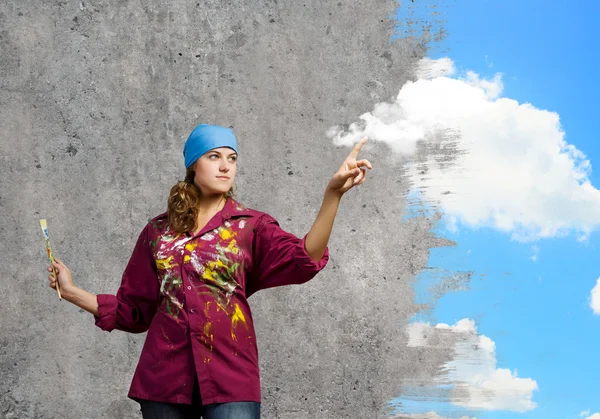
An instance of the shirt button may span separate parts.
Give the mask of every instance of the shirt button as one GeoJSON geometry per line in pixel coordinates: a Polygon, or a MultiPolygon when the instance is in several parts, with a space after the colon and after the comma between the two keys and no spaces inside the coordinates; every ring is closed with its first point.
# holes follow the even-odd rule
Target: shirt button
{"type": "Polygon", "coordinates": [[[191,309],[190,311],[192,314],[195,313],[195,309],[191,309]]]}
{"type": "Polygon", "coordinates": [[[187,286],[187,289],[190,290],[191,290],[191,286],[187,286]]]}

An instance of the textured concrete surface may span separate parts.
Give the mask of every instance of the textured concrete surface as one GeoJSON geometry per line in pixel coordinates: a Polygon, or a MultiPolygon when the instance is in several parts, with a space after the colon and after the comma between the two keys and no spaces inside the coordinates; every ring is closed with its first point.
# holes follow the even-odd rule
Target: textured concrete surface
{"type": "MultiPolygon", "coordinates": [[[[60,1],[7,0],[0,2],[0,247],[4,262],[0,311],[0,416],[6,418],[139,418],[138,405],[125,397],[145,336],[102,332],[93,325],[93,317],[58,299],[46,285],[46,262],[38,219],[46,217],[55,253],[70,266],[76,283],[92,292],[115,292],[136,237],[149,218],[165,210],[168,190],[183,174],[182,146],[188,133],[199,122],[215,123],[233,127],[241,144],[236,196],[245,205],[271,213],[283,227],[299,235],[305,235],[316,215],[324,187],[350,149],[333,146],[324,134],[330,126],[352,122],[375,103],[392,98],[412,73],[413,65],[425,52],[421,45],[403,39],[390,44],[396,2],[387,0],[347,2],[310,0],[294,2],[262,1],[60,1]]],[[[400,165],[384,146],[372,143],[361,153],[375,165],[366,183],[344,197],[330,243],[331,261],[319,276],[304,286],[263,291],[250,299],[260,343],[264,418],[372,418],[384,415],[386,402],[400,392],[402,386],[433,374],[450,355],[443,349],[406,348],[405,324],[420,307],[414,306],[412,282],[426,262],[430,247],[450,244],[430,235],[431,220],[423,215],[402,223],[408,187],[400,165]]]]}

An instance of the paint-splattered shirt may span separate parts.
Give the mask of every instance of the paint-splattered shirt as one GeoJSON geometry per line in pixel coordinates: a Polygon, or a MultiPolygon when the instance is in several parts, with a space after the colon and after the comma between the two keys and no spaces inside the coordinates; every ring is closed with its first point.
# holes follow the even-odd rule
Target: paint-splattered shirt
{"type": "Polygon", "coordinates": [[[194,380],[197,374],[203,404],[243,401],[261,401],[258,357],[255,333],[247,298],[258,290],[278,286],[303,283],[314,277],[328,262],[328,249],[320,261],[314,261],[304,249],[304,240],[283,230],[274,218],[265,213],[245,208],[230,197],[224,206],[197,235],[175,233],[169,228],[166,212],[152,219],[142,231],[123,275],[117,295],[101,294],[97,296],[99,307],[95,325],[106,331],[116,329],[135,333],[148,332],[128,396],[133,399],[142,399],[174,403],[191,403],[194,380]]]}

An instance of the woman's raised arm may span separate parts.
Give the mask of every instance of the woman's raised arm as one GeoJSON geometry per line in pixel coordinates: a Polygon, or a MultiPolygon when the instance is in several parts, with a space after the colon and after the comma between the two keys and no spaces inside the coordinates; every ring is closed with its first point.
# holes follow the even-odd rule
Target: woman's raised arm
{"type": "Polygon", "coordinates": [[[367,142],[367,136],[355,145],[350,153],[338,170],[333,176],[326,189],[321,207],[316,219],[306,236],[305,243],[305,248],[312,259],[317,261],[321,259],[324,253],[328,243],[339,204],[343,194],[353,187],[362,184],[366,178],[365,168],[372,169],[371,163],[365,159],[356,161],[358,154],[362,147],[367,142]]]}

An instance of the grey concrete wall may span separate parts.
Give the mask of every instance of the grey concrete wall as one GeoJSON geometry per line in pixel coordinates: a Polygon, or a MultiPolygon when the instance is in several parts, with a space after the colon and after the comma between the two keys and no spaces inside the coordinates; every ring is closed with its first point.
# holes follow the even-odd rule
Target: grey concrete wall
{"type": "MultiPolygon", "coordinates": [[[[145,337],[118,332],[106,333],[94,327],[92,316],[62,301],[47,287],[43,242],[38,220],[46,217],[55,251],[70,267],[77,284],[95,293],[115,292],[137,235],[149,218],[165,210],[168,190],[183,175],[182,146],[189,131],[201,121],[233,127],[241,144],[236,196],[245,205],[271,213],[287,229],[301,236],[307,232],[317,212],[325,185],[350,150],[333,146],[324,134],[330,126],[352,122],[375,103],[392,98],[412,75],[413,63],[425,53],[422,46],[402,39],[391,44],[396,3],[390,0],[351,1],[118,1],[3,0],[0,4],[0,251],[4,259],[0,308],[0,416],[7,418],[140,418],[137,404],[125,397],[145,337]]],[[[443,350],[428,355],[406,346],[405,325],[418,308],[413,303],[412,281],[426,263],[430,247],[447,244],[429,234],[432,220],[420,216],[403,223],[408,186],[400,166],[382,145],[365,146],[363,155],[376,166],[365,184],[344,196],[330,243],[331,261],[319,276],[304,286],[264,291],[250,299],[260,342],[264,418],[370,418],[384,415],[386,401],[399,394],[402,384],[430,376],[447,357],[443,350]]]]}

